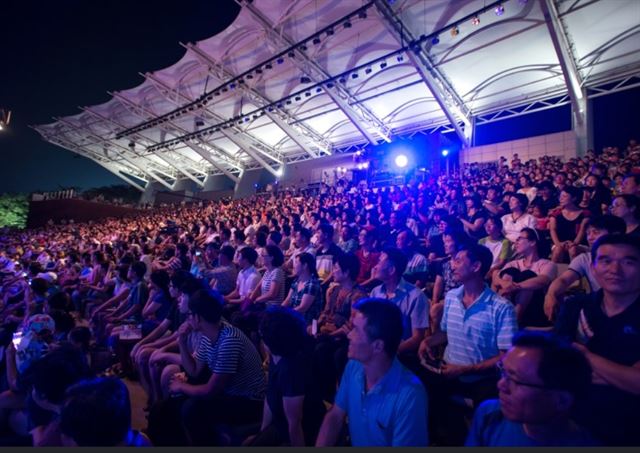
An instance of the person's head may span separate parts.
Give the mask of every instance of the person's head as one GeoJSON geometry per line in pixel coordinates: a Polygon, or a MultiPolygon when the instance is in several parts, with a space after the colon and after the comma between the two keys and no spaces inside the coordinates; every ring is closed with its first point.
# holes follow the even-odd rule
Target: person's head
{"type": "Polygon", "coordinates": [[[187,314],[189,311],[189,299],[196,291],[209,288],[207,283],[203,280],[197,279],[192,274],[188,274],[190,275],[182,282],[178,288],[177,294],[178,308],[181,314],[187,314]]]}
{"type": "Polygon", "coordinates": [[[490,250],[485,246],[477,244],[464,244],[451,260],[451,267],[454,279],[463,284],[469,280],[478,279],[483,279],[491,267],[493,260],[493,256],[490,250]]]}
{"type": "Polygon", "coordinates": [[[139,281],[143,279],[147,271],[147,267],[145,263],[141,261],[137,261],[132,264],[129,269],[128,277],[130,281],[139,281]]]}
{"type": "Polygon", "coordinates": [[[384,282],[393,281],[399,281],[401,277],[404,273],[408,264],[408,258],[402,251],[396,248],[386,248],[381,252],[379,261],[372,270],[373,277],[384,282]]]}
{"type": "Polygon", "coordinates": [[[640,196],[640,174],[629,174],[624,177],[621,187],[621,192],[624,194],[640,196]]]}
{"type": "Polygon", "coordinates": [[[334,230],[333,226],[327,223],[321,223],[317,229],[318,241],[322,244],[327,243],[331,243],[333,240],[334,230]]]}
{"type": "Polygon", "coordinates": [[[88,352],[91,345],[92,335],[91,329],[86,326],[77,326],[72,329],[68,334],[67,339],[69,343],[84,352],[88,352]]]}
{"type": "Polygon", "coordinates": [[[311,237],[312,235],[310,230],[306,228],[302,227],[295,233],[294,240],[294,244],[298,249],[302,249],[307,247],[310,243],[311,237]]]}
{"type": "Polygon", "coordinates": [[[340,229],[340,239],[345,242],[351,240],[353,236],[353,229],[351,226],[347,225],[343,225],[340,229]]]}
{"type": "Polygon", "coordinates": [[[250,247],[243,247],[238,253],[238,265],[243,269],[247,268],[251,266],[255,265],[258,257],[256,250],[250,247]]]}
{"type": "Polygon", "coordinates": [[[359,247],[367,247],[371,248],[374,244],[376,239],[376,233],[375,229],[371,228],[364,228],[360,230],[358,237],[359,247]]]}
{"type": "Polygon", "coordinates": [[[350,254],[341,254],[334,258],[332,276],[334,281],[340,284],[346,281],[354,282],[359,274],[360,268],[360,263],[357,257],[353,254],[349,253],[350,254]]]}
{"type": "Polygon", "coordinates": [[[539,239],[537,232],[531,228],[523,228],[520,233],[517,239],[516,238],[515,249],[516,253],[527,256],[533,253],[538,253],[539,239]]]}
{"type": "Polygon", "coordinates": [[[406,224],[406,220],[404,216],[401,212],[397,211],[392,211],[389,217],[389,224],[392,229],[398,229],[404,227],[406,224]]]}
{"type": "Polygon", "coordinates": [[[404,229],[397,235],[396,242],[396,247],[404,252],[412,251],[415,244],[416,238],[412,231],[408,229],[404,229]]]}
{"type": "Polygon", "coordinates": [[[66,399],[60,417],[60,428],[64,446],[115,446],[125,444],[131,429],[131,409],[128,389],[122,380],[114,378],[98,378],[92,380],[82,381],[71,387],[67,392],[66,399]]]}
{"type": "Polygon", "coordinates": [[[583,197],[583,191],[578,188],[570,186],[566,186],[560,191],[559,200],[559,204],[562,208],[575,206],[579,205],[583,197]]]}
{"type": "Polygon", "coordinates": [[[282,241],[282,233],[281,233],[277,231],[272,231],[268,234],[266,244],[269,245],[275,246],[279,246],[281,241],[282,241]]]}
{"type": "Polygon", "coordinates": [[[587,242],[591,248],[597,239],[607,234],[624,234],[626,230],[626,226],[624,220],[613,215],[604,215],[596,217],[590,217],[586,225],[586,234],[587,242]]]}
{"type": "Polygon", "coordinates": [[[150,274],[151,287],[158,290],[165,292],[169,292],[170,280],[169,273],[165,270],[155,270],[150,274]]]}
{"type": "Polygon", "coordinates": [[[172,258],[176,255],[176,248],[173,246],[168,246],[165,250],[163,254],[163,260],[168,260],[172,258]]]}
{"type": "Polygon", "coordinates": [[[259,329],[259,333],[265,345],[274,356],[285,357],[292,357],[302,351],[307,337],[305,321],[299,313],[291,309],[282,307],[270,307],[265,312],[260,322],[259,329]]]}
{"type": "Polygon", "coordinates": [[[605,292],[614,295],[640,294],[640,241],[626,234],[620,235],[611,234],[600,237],[594,244],[592,248],[592,264],[595,278],[605,292]]]}
{"type": "Polygon", "coordinates": [[[528,204],[528,199],[526,195],[518,193],[511,194],[509,201],[509,207],[512,212],[523,212],[527,210],[528,204]]]}
{"type": "Polygon", "coordinates": [[[49,284],[46,279],[38,277],[37,278],[33,278],[30,285],[31,289],[36,295],[43,296],[45,295],[49,287],[49,284]]]}
{"type": "Polygon", "coordinates": [[[272,245],[267,245],[263,250],[260,257],[264,266],[269,267],[279,267],[283,265],[284,261],[284,256],[282,251],[279,247],[272,245]]]}
{"type": "Polygon", "coordinates": [[[183,270],[176,270],[171,276],[169,286],[170,295],[175,299],[179,298],[180,293],[180,289],[183,284],[189,279],[195,278],[192,274],[187,271],[183,270]]]}
{"type": "Polygon", "coordinates": [[[367,364],[378,357],[394,358],[403,335],[403,326],[401,310],[393,303],[384,299],[366,298],[355,303],[353,307],[354,313],[351,330],[348,335],[349,342],[348,357],[367,364]]]}
{"type": "Polygon", "coordinates": [[[543,181],[539,186],[538,193],[544,198],[542,199],[547,199],[551,197],[552,196],[554,191],[554,187],[552,183],[549,181],[543,181]]]}
{"type": "Polygon", "coordinates": [[[544,424],[555,423],[568,419],[574,403],[584,395],[591,383],[591,367],[583,354],[569,344],[548,333],[528,331],[524,330],[514,338],[512,347],[501,360],[500,365],[501,378],[498,383],[499,397],[503,414],[507,420],[518,423],[535,424],[544,424]]]}
{"type": "Polygon", "coordinates": [[[443,242],[444,250],[447,255],[454,255],[461,246],[469,241],[468,237],[464,231],[456,229],[450,228],[446,228],[443,234],[443,242]]]}
{"type": "Polygon", "coordinates": [[[206,258],[210,261],[208,262],[213,262],[218,259],[220,251],[220,246],[221,245],[216,242],[211,242],[207,244],[205,251],[206,258]]]}
{"type": "Polygon", "coordinates": [[[492,216],[487,219],[485,223],[485,230],[488,235],[495,238],[502,236],[503,224],[501,218],[497,216],[492,216]]]}
{"type": "Polygon", "coordinates": [[[567,181],[567,174],[563,172],[560,172],[555,175],[554,180],[556,187],[561,187],[565,185],[567,181]]]}
{"type": "Polygon", "coordinates": [[[225,227],[222,227],[220,231],[220,236],[221,240],[223,243],[228,242],[231,240],[231,236],[232,234],[230,229],[225,227]]]}
{"type": "Polygon", "coordinates": [[[314,256],[309,253],[304,252],[297,255],[294,260],[294,274],[299,277],[305,275],[313,277],[317,277],[316,262],[314,256]]]}
{"type": "Polygon", "coordinates": [[[640,198],[634,195],[623,194],[617,196],[613,199],[612,204],[610,209],[612,214],[619,218],[639,220],[640,218],[640,198]]]}
{"type": "Polygon", "coordinates": [[[476,209],[480,209],[482,206],[480,198],[476,195],[472,195],[474,196],[469,196],[465,197],[465,205],[467,209],[475,208],[476,209]]]}
{"type": "Polygon", "coordinates": [[[220,248],[219,261],[221,265],[230,265],[233,261],[233,260],[235,253],[235,249],[231,246],[227,245],[220,248]]]}
{"type": "Polygon", "coordinates": [[[243,244],[246,238],[246,237],[243,230],[241,229],[236,229],[233,234],[233,237],[235,245],[243,244]]]}
{"type": "Polygon", "coordinates": [[[189,246],[185,243],[178,243],[176,246],[177,257],[178,256],[186,257],[189,251],[189,246]]]}
{"type": "Polygon", "coordinates": [[[52,349],[41,358],[35,361],[25,372],[26,380],[32,384],[32,396],[37,405],[46,410],[53,411],[63,403],[66,390],[72,385],[90,376],[90,370],[85,356],[81,350],[69,343],[62,343],[57,347],[52,349]]]}
{"type": "Polygon", "coordinates": [[[220,294],[214,290],[199,289],[189,296],[188,304],[190,317],[189,320],[195,330],[200,330],[207,325],[217,325],[220,321],[222,314],[222,309],[224,305],[224,301],[220,294]]]}

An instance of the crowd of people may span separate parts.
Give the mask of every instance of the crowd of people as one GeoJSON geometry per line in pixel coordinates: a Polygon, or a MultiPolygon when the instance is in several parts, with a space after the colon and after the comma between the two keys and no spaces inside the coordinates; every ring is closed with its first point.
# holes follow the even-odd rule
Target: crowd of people
{"type": "Polygon", "coordinates": [[[409,181],[402,186],[374,187],[341,181],[312,198],[290,190],[239,199],[152,209],[124,218],[10,231],[0,239],[1,304],[0,443],[6,445],[213,445],[372,446],[639,445],[640,404],[640,147],[633,139],[625,149],[612,148],[567,160],[546,156],[524,162],[516,155],[496,163],[463,165],[460,172],[409,181]],[[141,432],[132,429],[130,399],[123,379],[138,380],[147,398],[148,427],[141,432]]]}

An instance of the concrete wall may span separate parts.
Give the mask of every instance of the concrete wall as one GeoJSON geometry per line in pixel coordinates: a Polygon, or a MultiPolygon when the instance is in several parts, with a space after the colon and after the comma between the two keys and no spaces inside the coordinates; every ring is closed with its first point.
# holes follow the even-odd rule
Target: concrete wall
{"type": "Polygon", "coordinates": [[[353,161],[353,154],[339,154],[298,162],[291,163],[286,165],[284,174],[280,184],[289,185],[294,185],[297,187],[308,184],[322,181],[322,176],[325,171],[332,177],[333,171],[338,167],[345,167],[349,169],[356,167],[353,161]]]}
{"type": "Polygon", "coordinates": [[[137,209],[113,205],[104,203],[92,202],[79,199],[66,199],[58,200],[30,201],[29,210],[27,217],[27,228],[35,228],[45,226],[50,219],[58,225],[62,219],[67,220],[72,219],[76,222],[85,222],[91,220],[96,220],[107,217],[120,217],[141,212],[137,209]]]}
{"type": "Polygon", "coordinates": [[[483,162],[497,162],[502,155],[509,160],[514,153],[518,154],[520,159],[524,162],[530,159],[536,159],[542,156],[557,156],[562,157],[565,161],[576,156],[576,137],[573,131],[563,132],[492,144],[474,147],[460,151],[460,163],[483,162]]]}

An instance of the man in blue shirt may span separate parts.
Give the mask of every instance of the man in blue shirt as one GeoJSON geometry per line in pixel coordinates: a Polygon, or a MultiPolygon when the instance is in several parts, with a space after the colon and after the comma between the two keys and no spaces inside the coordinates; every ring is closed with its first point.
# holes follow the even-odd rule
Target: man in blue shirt
{"type": "Polygon", "coordinates": [[[396,355],[403,333],[402,316],[398,307],[391,302],[380,299],[364,299],[354,305],[353,327],[348,335],[349,343],[348,355],[351,360],[345,369],[334,405],[326,416],[317,439],[316,446],[334,446],[348,416],[351,442],[352,446],[426,446],[428,442],[427,427],[427,397],[422,383],[397,360],[396,355]]]}
{"type": "Polygon", "coordinates": [[[466,442],[466,446],[586,446],[595,444],[591,436],[583,429],[570,420],[570,414],[575,402],[585,394],[591,382],[591,368],[585,357],[576,349],[547,333],[525,331],[514,338],[513,346],[498,364],[502,376],[498,383],[499,400],[486,400],[477,410],[466,442]]]}

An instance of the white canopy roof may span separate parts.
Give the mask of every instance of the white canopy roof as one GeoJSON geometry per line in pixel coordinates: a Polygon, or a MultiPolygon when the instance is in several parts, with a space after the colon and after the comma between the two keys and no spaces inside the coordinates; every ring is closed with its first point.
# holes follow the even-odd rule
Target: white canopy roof
{"type": "Polygon", "coordinates": [[[239,16],[226,30],[208,39],[185,46],[185,55],[171,67],[144,74],[145,80],[140,86],[115,93],[109,103],[83,108],[81,114],[58,119],[54,123],[35,127],[46,140],[89,158],[141,189],[138,181],[157,181],[170,188],[177,179],[189,178],[201,186],[208,174],[225,174],[236,181],[244,170],[263,167],[278,175],[282,164],[316,157],[421,130],[455,130],[465,144],[469,146],[474,125],[579,100],[598,93],[637,85],[640,68],[640,2],[633,0],[511,0],[500,3],[481,0],[374,0],[256,0],[243,2],[239,16]]]}

